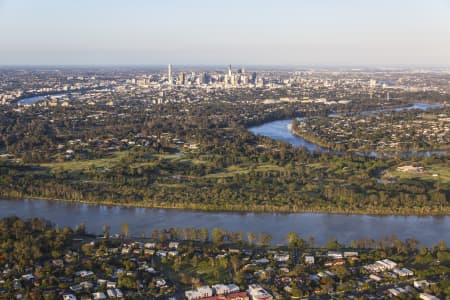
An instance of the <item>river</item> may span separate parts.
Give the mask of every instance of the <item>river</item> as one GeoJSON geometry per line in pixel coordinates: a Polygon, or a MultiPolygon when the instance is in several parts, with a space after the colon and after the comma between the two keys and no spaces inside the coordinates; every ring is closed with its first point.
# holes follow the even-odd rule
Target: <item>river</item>
{"type": "MultiPolygon", "coordinates": [[[[335,154],[342,154],[345,152],[334,151],[321,147],[318,145],[293,134],[289,127],[292,122],[292,119],[280,120],[272,121],[248,128],[248,130],[254,134],[269,137],[273,139],[285,142],[297,147],[305,147],[310,152],[316,151],[323,152],[329,152],[335,154]]],[[[368,152],[368,153],[357,152],[358,155],[371,156],[369,157],[392,156],[399,154],[405,157],[412,156],[421,156],[428,157],[434,154],[439,155],[443,155],[447,154],[447,151],[409,151],[411,152],[391,153],[368,152]]],[[[365,115],[383,112],[400,111],[416,109],[423,110],[438,108],[442,107],[442,105],[425,103],[416,103],[410,106],[387,109],[373,110],[361,112],[359,114],[365,115]]],[[[334,117],[339,116],[339,114],[330,114],[329,117],[334,117]]],[[[305,118],[296,118],[299,120],[303,120],[305,118]]]]}
{"type": "Polygon", "coordinates": [[[283,243],[288,233],[294,231],[305,239],[312,235],[318,244],[325,244],[331,236],[342,242],[348,243],[352,240],[363,238],[379,239],[386,236],[395,235],[401,239],[415,238],[425,245],[429,246],[437,244],[438,240],[443,240],[450,245],[450,216],[390,216],[350,215],[311,213],[256,213],[208,212],[168,209],[135,208],[55,201],[22,199],[20,200],[0,200],[0,217],[15,215],[24,218],[38,217],[45,218],[60,226],[74,226],[85,223],[89,232],[101,233],[104,225],[111,225],[111,233],[119,233],[121,223],[128,223],[131,235],[140,236],[143,231],[149,236],[152,229],[156,228],[160,229],[174,227],[212,228],[216,227],[234,231],[253,232],[258,233],[263,232],[272,234],[274,244],[283,243]]]}
{"type": "Polygon", "coordinates": [[[18,106],[19,105],[31,105],[46,99],[53,96],[60,96],[71,95],[77,93],[83,93],[85,92],[98,90],[106,88],[110,88],[112,86],[100,86],[102,87],[90,88],[83,88],[75,89],[68,91],[55,91],[49,94],[23,98],[17,101],[18,106]]]}
{"type": "Polygon", "coordinates": [[[18,105],[31,105],[38,102],[43,100],[47,98],[49,96],[36,96],[32,97],[24,98],[18,101],[18,105]]]}
{"type": "MultiPolygon", "coordinates": [[[[128,224],[132,235],[139,236],[144,232],[148,235],[154,227],[160,229],[174,227],[212,228],[216,227],[234,231],[253,232],[258,233],[263,232],[272,234],[274,244],[283,243],[288,233],[294,231],[305,239],[312,235],[318,244],[325,244],[329,238],[335,238],[347,244],[352,240],[364,238],[377,239],[387,236],[395,235],[401,239],[414,238],[428,246],[435,245],[438,241],[443,240],[450,245],[450,216],[384,216],[307,213],[258,213],[208,212],[168,209],[135,208],[55,201],[19,199],[21,200],[0,200],[0,217],[15,215],[24,218],[38,217],[47,219],[59,226],[75,226],[85,222],[88,231],[101,234],[103,225],[110,225],[112,233],[119,233],[122,222],[128,224]]],[[[290,143],[296,146],[304,146],[310,151],[325,150],[315,145],[293,135],[288,129],[291,120],[280,120],[249,128],[252,132],[290,143]]],[[[414,108],[426,109],[431,107],[421,105],[414,108]]]]}

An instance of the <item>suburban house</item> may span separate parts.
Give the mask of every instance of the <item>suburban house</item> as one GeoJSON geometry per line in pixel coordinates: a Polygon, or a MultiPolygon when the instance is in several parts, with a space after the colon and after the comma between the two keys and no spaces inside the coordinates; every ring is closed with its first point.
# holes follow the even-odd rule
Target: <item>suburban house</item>
{"type": "Polygon", "coordinates": [[[250,296],[252,300],[272,300],[273,298],[273,296],[271,295],[264,289],[259,285],[257,284],[250,284],[248,288],[248,293],[250,296]]]}

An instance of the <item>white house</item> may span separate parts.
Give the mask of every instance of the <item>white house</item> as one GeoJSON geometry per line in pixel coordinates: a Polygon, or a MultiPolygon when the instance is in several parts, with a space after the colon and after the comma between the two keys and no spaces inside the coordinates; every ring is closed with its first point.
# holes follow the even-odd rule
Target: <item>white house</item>
{"type": "Polygon", "coordinates": [[[286,262],[288,261],[290,257],[289,254],[275,254],[274,256],[274,260],[278,262],[286,262]]]}
{"type": "Polygon", "coordinates": [[[169,244],[169,248],[174,249],[178,249],[179,245],[179,242],[170,242],[169,244]]]}
{"type": "Polygon", "coordinates": [[[313,264],[315,263],[315,259],[314,256],[305,256],[305,263],[308,264],[313,264]]]}
{"type": "Polygon", "coordinates": [[[148,249],[154,249],[156,247],[156,243],[150,242],[146,243],[145,243],[144,247],[148,249]]]}
{"type": "Polygon", "coordinates": [[[224,285],[226,284],[215,284],[217,285],[213,285],[212,288],[214,290],[216,295],[224,295],[232,293],[239,292],[240,290],[238,286],[234,284],[224,285]]]}
{"type": "Polygon", "coordinates": [[[414,288],[419,289],[424,289],[430,286],[430,283],[426,280],[415,280],[413,283],[414,288]]]}
{"type": "Polygon", "coordinates": [[[395,268],[393,270],[394,274],[395,272],[399,277],[403,277],[412,276],[414,275],[414,272],[408,269],[404,268],[401,269],[395,268]]]}
{"type": "Polygon", "coordinates": [[[360,254],[358,252],[354,251],[347,251],[345,252],[344,253],[344,257],[356,257],[360,254]]]}
{"type": "Polygon", "coordinates": [[[441,300],[437,297],[426,293],[420,293],[419,296],[420,299],[427,300],[441,300]]]}
{"type": "Polygon", "coordinates": [[[273,300],[273,296],[271,295],[259,285],[257,284],[250,284],[248,288],[248,293],[250,296],[252,300],[273,300]]]}
{"type": "Polygon", "coordinates": [[[92,294],[93,300],[103,300],[107,299],[106,295],[102,292],[97,292],[92,294]]]}
{"type": "Polygon", "coordinates": [[[342,259],[343,257],[343,256],[342,252],[336,251],[328,251],[327,256],[331,259],[342,259]]]}
{"type": "Polygon", "coordinates": [[[111,298],[116,298],[116,294],[114,290],[112,289],[108,289],[107,292],[108,297],[111,298]]]}
{"type": "Polygon", "coordinates": [[[194,300],[203,298],[210,297],[213,295],[213,290],[208,286],[201,286],[203,287],[199,287],[195,290],[190,290],[185,292],[185,297],[189,300],[194,300]]]}

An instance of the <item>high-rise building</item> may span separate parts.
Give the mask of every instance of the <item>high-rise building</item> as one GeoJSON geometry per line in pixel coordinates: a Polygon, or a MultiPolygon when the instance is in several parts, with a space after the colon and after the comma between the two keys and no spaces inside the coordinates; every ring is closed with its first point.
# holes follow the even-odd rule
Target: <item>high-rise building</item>
{"type": "Polygon", "coordinates": [[[172,67],[170,63],[168,66],[168,81],[169,85],[172,85],[172,67]]]}
{"type": "Polygon", "coordinates": [[[180,72],[178,75],[178,84],[181,85],[185,85],[186,77],[185,73],[184,72],[180,72]]]}
{"type": "Polygon", "coordinates": [[[231,78],[232,76],[231,64],[230,63],[228,70],[228,77],[231,78]]]}
{"type": "Polygon", "coordinates": [[[241,81],[244,86],[247,86],[249,82],[248,80],[248,76],[244,74],[244,75],[241,76],[241,81]]]}
{"type": "Polygon", "coordinates": [[[230,79],[230,83],[232,86],[236,86],[237,84],[237,75],[232,75],[230,79]]]}
{"type": "Polygon", "coordinates": [[[199,84],[202,84],[206,83],[206,74],[207,73],[203,72],[199,74],[198,80],[199,84]]]}

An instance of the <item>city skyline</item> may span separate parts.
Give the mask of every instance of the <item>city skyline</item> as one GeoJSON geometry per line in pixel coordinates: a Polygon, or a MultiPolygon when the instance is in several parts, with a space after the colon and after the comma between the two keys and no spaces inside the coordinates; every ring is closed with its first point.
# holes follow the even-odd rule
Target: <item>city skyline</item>
{"type": "Polygon", "coordinates": [[[168,65],[232,65],[326,66],[450,66],[450,40],[444,38],[450,35],[450,21],[446,17],[450,11],[450,4],[444,0],[420,1],[388,1],[364,2],[352,0],[338,1],[321,0],[312,2],[287,0],[275,3],[268,1],[232,1],[226,4],[199,0],[192,3],[181,1],[168,1],[157,3],[135,1],[131,4],[120,1],[80,1],[74,2],[49,0],[36,2],[25,0],[12,1],[4,0],[0,2],[0,32],[2,39],[0,54],[0,65],[168,65]]]}

